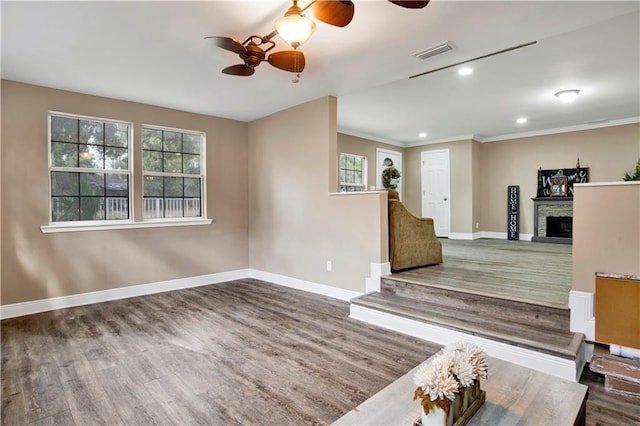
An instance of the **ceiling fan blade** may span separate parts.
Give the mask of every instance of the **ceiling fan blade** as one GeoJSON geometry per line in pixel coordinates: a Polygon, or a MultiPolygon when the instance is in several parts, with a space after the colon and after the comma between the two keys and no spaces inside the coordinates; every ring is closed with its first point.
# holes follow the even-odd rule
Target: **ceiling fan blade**
{"type": "Polygon", "coordinates": [[[239,64],[224,68],[221,73],[225,74],[239,76],[250,76],[254,74],[255,70],[254,68],[249,66],[245,64],[239,64]]]}
{"type": "Polygon", "coordinates": [[[316,0],[311,7],[312,7],[314,17],[323,22],[338,27],[344,27],[350,23],[354,15],[355,7],[353,1],[333,0],[316,0]]]}
{"type": "Polygon", "coordinates": [[[213,36],[209,36],[204,39],[212,39],[215,45],[226,50],[239,54],[244,53],[246,50],[244,46],[240,43],[232,38],[226,37],[213,36]]]}
{"type": "Polygon", "coordinates": [[[414,9],[418,9],[423,8],[427,6],[429,2],[429,0],[422,1],[412,0],[403,1],[393,0],[389,0],[390,2],[394,4],[402,7],[414,9]]]}
{"type": "Polygon", "coordinates": [[[293,50],[288,50],[272,53],[268,58],[268,62],[273,66],[282,70],[297,73],[299,73],[303,71],[305,67],[305,59],[304,55],[301,51],[293,50]]]}

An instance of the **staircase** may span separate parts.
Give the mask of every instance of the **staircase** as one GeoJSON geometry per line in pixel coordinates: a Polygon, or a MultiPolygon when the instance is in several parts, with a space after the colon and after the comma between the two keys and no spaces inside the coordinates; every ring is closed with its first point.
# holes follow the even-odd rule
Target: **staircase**
{"type": "Polygon", "coordinates": [[[569,309],[482,295],[456,289],[451,289],[422,282],[397,279],[390,275],[382,278],[381,292],[368,294],[352,299],[350,317],[444,345],[461,340],[474,343],[484,348],[488,355],[543,372],[574,381],[578,380],[584,366],[584,334],[569,332],[569,309]]]}

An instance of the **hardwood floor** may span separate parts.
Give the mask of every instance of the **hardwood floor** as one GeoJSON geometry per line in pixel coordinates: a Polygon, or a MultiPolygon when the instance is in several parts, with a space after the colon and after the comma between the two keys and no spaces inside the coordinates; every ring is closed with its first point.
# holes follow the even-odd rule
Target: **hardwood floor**
{"type": "Polygon", "coordinates": [[[348,303],[253,280],[235,282],[68,309],[2,321],[2,423],[9,425],[38,424],[136,424],[213,424],[327,424],[337,419],[437,351],[439,346],[348,319],[348,303]]]}
{"type": "MultiPolygon", "coordinates": [[[[331,423],[438,350],[438,345],[370,326],[347,318],[349,303],[249,279],[233,282],[56,311],[2,321],[2,425],[174,424],[179,425],[204,424],[212,425],[245,424],[290,425],[331,423]]],[[[597,377],[588,376],[585,383],[591,387],[587,411],[587,424],[640,424],[640,409],[637,404],[604,394],[597,377]]]]}
{"type": "Polygon", "coordinates": [[[393,273],[393,277],[402,280],[427,283],[438,286],[516,300],[520,300],[557,307],[567,307],[572,276],[572,245],[490,239],[462,240],[440,239],[443,247],[443,264],[393,273]]]}

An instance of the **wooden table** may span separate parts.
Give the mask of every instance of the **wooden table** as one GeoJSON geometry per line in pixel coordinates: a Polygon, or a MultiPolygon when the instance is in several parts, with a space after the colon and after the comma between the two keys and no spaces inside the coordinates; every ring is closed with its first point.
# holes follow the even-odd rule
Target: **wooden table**
{"type": "MultiPolygon", "coordinates": [[[[468,424],[473,425],[564,425],[585,424],[585,412],[588,388],[584,385],[552,376],[494,358],[487,357],[489,379],[481,382],[481,388],[486,391],[486,401],[468,424]]],[[[333,425],[412,425],[419,416],[421,408],[419,402],[412,399],[415,388],[412,377],[417,367],[412,370],[336,421],[333,425]]]]}

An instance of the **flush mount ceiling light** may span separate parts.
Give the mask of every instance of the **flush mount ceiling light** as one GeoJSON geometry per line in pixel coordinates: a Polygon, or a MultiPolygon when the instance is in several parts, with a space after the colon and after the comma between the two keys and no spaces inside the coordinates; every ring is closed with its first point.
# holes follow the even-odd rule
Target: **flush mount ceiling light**
{"type": "Polygon", "coordinates": [[[569,103],[574,101],[577,97],[580,92],[580,90],[576,89],[570,89],[566,90],[560,91],[554,94],[554,96],[564,103],[569,103]]]}
{"type": "Polygon", "coordinates": [[[422,132],[418,134],[419,138],[425,138],[427,137],[427,133],[426,132],[422,132]]]}
{"type": "Polygon", "coordinates": [[[293,0],[293,4],[287,11],[283,17],[278,19],[274,25],[275,29],[282,38],[291,46],[296,49],[307,40],[315,30],[316,26],[315,22],[308,18],[301,15],[302,11],[300,7],[297,4],[297,0],[293,0]]]}
{"type": "Polygon", "coordinates": [[[527,123],[528,119],[525,117],[519,117],[521,118],[517,118],[516,122],[519,124],[523,124],[527,123]]]}
{"type": "Polygon", "coordinates": [[[462,76],[467,76],[473,73],[473,69],[469,67],[463,67],[458,70],[458,74],[462,76]]]}

